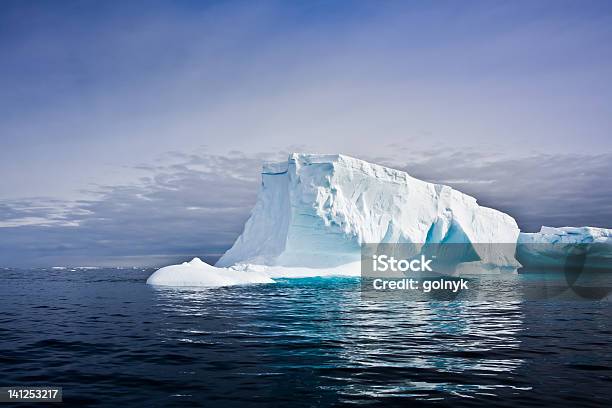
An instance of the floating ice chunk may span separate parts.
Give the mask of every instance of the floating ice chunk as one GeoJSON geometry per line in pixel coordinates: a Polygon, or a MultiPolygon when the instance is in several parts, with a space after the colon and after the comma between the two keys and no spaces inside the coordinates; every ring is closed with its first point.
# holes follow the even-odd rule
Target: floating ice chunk
{"type": "Polygon", "coordinates": [[[219,268],[210,265],[195,257],[192,261],[176,265],[167,266],[160,269],[153,273],[147,280],[147,284],[165,286],[201,286],[214,287],[262,283],[274,283],[272,279],[263,273],[256,271],[250,271],[238,270],[230,268],[219,268]]]}

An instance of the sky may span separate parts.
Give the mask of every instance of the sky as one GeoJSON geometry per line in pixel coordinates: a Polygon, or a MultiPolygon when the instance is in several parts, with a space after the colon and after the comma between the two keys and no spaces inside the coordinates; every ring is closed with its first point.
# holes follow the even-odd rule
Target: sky
{"type": "Polygon", "coordinates": [[[62,1],[4,1],[0,6],[0,266],[99,265],[158,265],[196,255],[212,260],[228,248],[240,232],[254,202],[260,182],[259,170],[264,159],[285,159],[289,152],[342,153],[402,169],[424,180],[448,184],[477,198],[480,203],[512,214],[524,231],[537,231],[541,225],[575,225],[612,226],[612,4],[608,1],[257,1],[62,1]]]}

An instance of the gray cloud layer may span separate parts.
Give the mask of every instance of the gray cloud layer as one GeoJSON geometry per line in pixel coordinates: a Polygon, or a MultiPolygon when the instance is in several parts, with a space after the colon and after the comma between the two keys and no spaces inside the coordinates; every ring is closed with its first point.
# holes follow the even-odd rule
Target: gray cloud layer
{"type": "MultiPolygon", "coordinates": [[[[199,255],[212,261],[231,245],[240,232],[256,199],[261,161],[268,159],[284,159],[287,152],[268,154],[248,154],[232,152],[226,155],[173,153],[165,156],[153,165],[141,165],[136,169],[144,174],[138,181],[128,185],[102,186],[87,192],[90,198],[76,201],[67,201],[38,198],[0,201],[0,266],[96,265],[158,265],[199,255]]],[[[413,176],[429,181],[447,184],[476,197],[481,204],[502,210],[515,217],[523,230],[536,230],[542,225],[575,225],[612,226],[612,192],[609,181],[612,170],[612,154],[590,155],[550,155],[542,154],[517,158],[465,151],[434,150],[417,152],[396,148],[396,156],[363,158],[406,170],[413,176]]]]}

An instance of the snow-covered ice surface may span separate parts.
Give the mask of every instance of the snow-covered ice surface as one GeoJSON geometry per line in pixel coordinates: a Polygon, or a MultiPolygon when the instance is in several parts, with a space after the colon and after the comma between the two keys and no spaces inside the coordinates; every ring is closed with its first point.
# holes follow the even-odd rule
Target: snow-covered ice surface
{"type": "Polygon", "coordinates": [[[588,268],[603,269],[612,269],[612,229],[589,227],[566,227],[556,228],[543,226],[539,233],[521,233],[518,238],[516,258],[526,267],[564,267],[569,257],[585,257],[579,262],[588,268]]]}
{"type": "Polygon", "coordinates": [[[519,237],[519,243],[552,243],[575,244],[588,244],[593,243],[612,244],[612,229],[589,227],[562,227],[558,228],[542,226],[539,233],[521,233],[519,237]]]}
{"type": "Polygon", "coordinates": [[[229,268],[218,268],[210,265],[202,261],[198,258],[195,258],[191,261],[176,265],[167,266],[160,269],[153,273],[147,280],[147,284],[162,286],[183,286],[190,287],[199,286],[214,287],[262,283],[273,283],[274,281],[266,274],[256,271],[237,270],[229,268]]]}

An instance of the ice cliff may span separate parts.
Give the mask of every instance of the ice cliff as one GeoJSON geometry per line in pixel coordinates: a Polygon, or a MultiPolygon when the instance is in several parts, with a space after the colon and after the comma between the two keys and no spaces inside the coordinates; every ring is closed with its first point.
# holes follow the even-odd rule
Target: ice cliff
{"type": "MultiPolygon", "coordinates": [[[[242,234],[216,265],[223,267],[238,264],[257,264],[270,266],[328,268],[359,261],[361,243],[433,243],[450,242],[473,243],[516,243],[519,229],[514,219],[507,214],[478,205],[476,199],[444,185],[429,183],[412,177],[406,173],[342,155],[291,154],[286,162],[264,164],[261,189],[256,204],[242,234]]],[[[517,265],[513,257],[480,253],[481,258],[491,263],[517,265]]]]}

